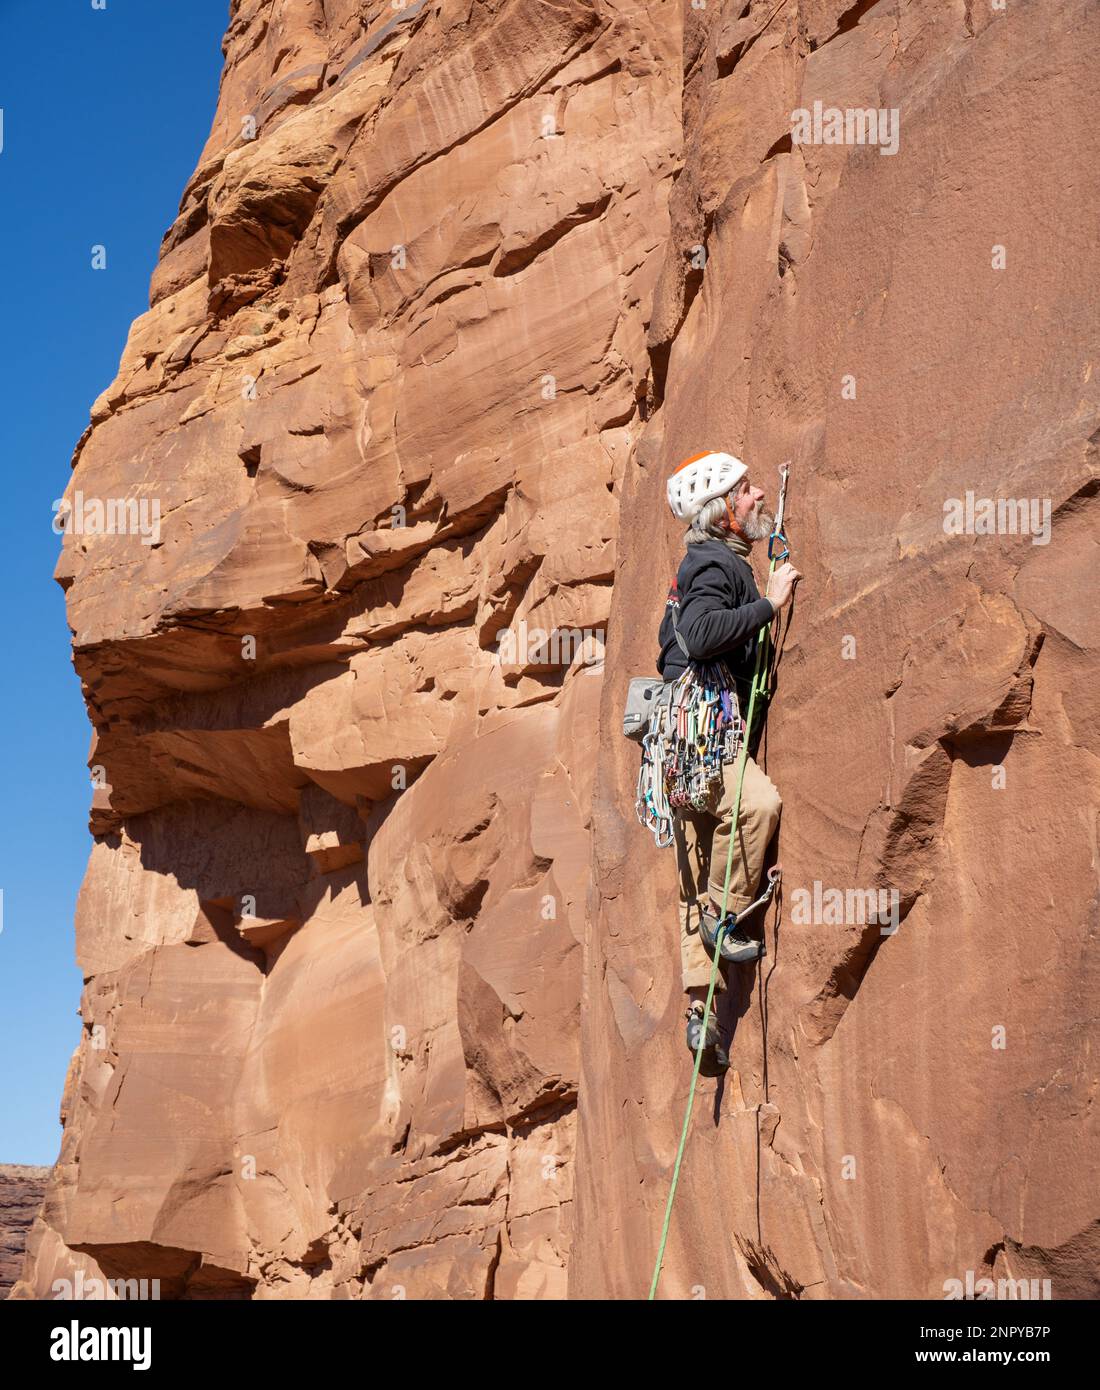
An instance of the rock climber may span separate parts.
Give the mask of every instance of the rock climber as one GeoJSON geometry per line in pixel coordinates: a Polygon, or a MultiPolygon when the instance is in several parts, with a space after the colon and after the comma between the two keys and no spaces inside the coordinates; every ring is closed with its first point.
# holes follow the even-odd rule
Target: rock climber
{"type": "MultiPolygon", "coordinates": [[[[666,497],[675,516],[686,524],[685,551],[660,625],[658,669],[665,682],[676,680],[688,664],[676,630],[694,661],[723,660],[734,678],[742,717],[747,716],[758,632],[790,603],[800,574],[789,561],[775,567],[764,598],[760,596],[749,560],[753,544],[768,539],[775,521],[765,506],[765,492],[751,482],[747,465],[727,453],[709,452],[688,458],[669,478],[666,497]]],[[[707,811],[684,806],[675,812],[673,829],[679,880],[682,986],[688,997],[687,1044],[693,1054],[698,1049],[713,962],[699,930],[713,943],[719,927],[737,781],[737,761],[724,763],[707,811]]],[[[740,914],[753,901],[762,873],[768,845],[780,819],[780,793],[751,755],[745,765],[726,911],[740,914]]],[[[737,925],[723,939],[721,958],[738,963],[755,961],[765,953],[764,943],[737,925]]],[[[729,1066],[713,1008],[709,1015],[701,1069],[713,1076],[729,1066]]],[[[726,988],[720,972],[714,988],[726,988]]],[[[755,750],[750,733],[749,755],[755,750]]]]}

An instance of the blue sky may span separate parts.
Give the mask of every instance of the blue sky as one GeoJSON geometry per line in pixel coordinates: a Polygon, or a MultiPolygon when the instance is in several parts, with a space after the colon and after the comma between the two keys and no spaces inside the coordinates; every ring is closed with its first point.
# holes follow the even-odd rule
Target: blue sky
{"type": "Polygon", "coordinates": [[[70,656],[63,597],[52,577],[60,542],[51,527],[51,502],[65,490],[73,449],[96,397],[114,376],[130,324],[148,305],[148,286],[162,234],[171,224],[212,122],[229,0],[107,0],[100,10],[89,0],[0,0],[0,108],[3,112],[3,148],[0,152],[0,281],[4,326],[0,341],[0,457],[3,467],[3,578],[4,677],[0,685],[4,764],[0,879],[4,911],[0,945],[0,1162],[52,1163],[59,1145],[58,1107],[68,1059],[79,1038],[80,975],[74,964],[73,912],[89,849],[88,723],[70,656]],[[91,270],[91,247],[107,247],[107,269],[91,270]]]}

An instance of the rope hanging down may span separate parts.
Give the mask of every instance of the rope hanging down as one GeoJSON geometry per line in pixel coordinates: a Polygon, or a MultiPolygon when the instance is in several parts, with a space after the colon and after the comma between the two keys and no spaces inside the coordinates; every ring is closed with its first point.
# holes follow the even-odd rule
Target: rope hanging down
{"type": "MultiPolygon", "coordinates": [[[[768,653],[772,623],[766,623],[758,634],[754,672],[738,761],[737,781],[724,881],[719,927],[716,939],[708,990],[695,1058],[691,1083],[648,1299],[655,1300],[670,1228],[671,1216],[684,1156],[714,993],[722,942],[733,923],[727,905],[746,763],[758,696],[765,702],[768,698],[768,682],[771,668],[768,653]]],[[[768,546],[770,578],[777,565],[789,556],[789,545],[783,530],[786,492],[789,468],[785,465],[780,468],[781,481],[778,507],[768,546]]],[[[742,918],[769,900],[778,882],[778,867],[769,874],[768,888],[752,905],[740,914],[742,918]]]]}

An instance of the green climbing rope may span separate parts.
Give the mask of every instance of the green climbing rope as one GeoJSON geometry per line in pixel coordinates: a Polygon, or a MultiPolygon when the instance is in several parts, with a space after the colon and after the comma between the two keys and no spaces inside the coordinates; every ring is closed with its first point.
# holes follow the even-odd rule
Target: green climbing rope
{"type": "MultiPolygon", "coordinates": [[[[726,923],[728,892],[732,874],[733,850],[736,839],[742,790],[758,694],[764,696],[770,667],[767,655],[771,631],[770,621],[761,628],[757,638],[757,650],[744,734],[739,755],[737,781],[721,907],[721,925],[716,939],[712,967],[698,1047],[696,1051],[691,1084],[662,1229],[661,1237],[647,1301],[655,1299],[670,1228],[671,1216],[687,1140],[716,981],[722,943],[727,927],[726,923]]],[[[774,529],[769,542],[769,581],[778,561],[787,557],[786,538],[782,532],[787,470],[783,469],[780,499],[774,529]],[[783,555],[776,554],[775,538],[783,543],[783,555]]]]}

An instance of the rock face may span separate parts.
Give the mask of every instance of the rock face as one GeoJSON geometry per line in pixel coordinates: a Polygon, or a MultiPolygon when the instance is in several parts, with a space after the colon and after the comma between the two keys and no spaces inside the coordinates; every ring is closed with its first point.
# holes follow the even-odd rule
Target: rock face
{"type": "Polygon", "coordinates": [[[626,679],[653,668],[655,626],[680,544],[662,499],[664,476],[686,455],[717,446],[745,456],[765,485],[791,459],[790,531],[804,582],[783,648],[766,761],[783,794],[784,899],[768,918],[766,968],[731,978],[732,1073],[699,1096],[660,1291],[679,1297],[942,1297],[951,1278],[1050,1278],[1055,1298],[1098,1294],[1095,1116],[1097,734],[1095,585],[1098,394],[1091,355],[1096,226],[1095,6],[823,0],[672,5],[609,0],[421,0],[404,8],[341,0],[245,0],[233,4],[215,123],[121,361],[76,452],[60,577],[92,724],[93,849],[77,912],[85,1033],[65,1090],[63,1146],[18,1295],[42,1296],[56,1276],[159,1278],[163,1297],[638,1298],[648,1288],[690,1075],[680,1016],[674,866],[632,819],[638,752],[618,731],[626,679]],[[944,507],[984,498],[1035,499],[1049,539],[948,529],[944,507]],[[794,109],[885,110],[880,145],[792,142],[794,109]],[[815,886],[895,892],[899,930],[801,912],[815,886]]]}
{"type": "Polygon", "coordinates": [[[678,545],[638,546],[629,539],[661,511],[662,477],[680,459],[719,442],[767,475],[791,459],[790,536],[803,581],[781,659],[766,748],[769,773],[783,793],[784,900],[768,917],[764,969],[737,973],[729,1002],[733,1068],[719,1105],[699,1101],[661,1288],[670,1297],[944,1298],[947,1280],[1050,1278],[1053,1298],[1100,1293],[1095,1092],[1098,899],[1094,825],[1098,784],[1096,583],[1100,402],[1090,318],[1097,294],[1097,184],[1081,196],[1074,170],[1099,152],[1084,48],[1100,38],[1100,13],[1086,5],[821,3],[686,9],[683,160],[648,338],[653,362],[668,361],[660,398],[625,480],[596,801],[594,875],[600,904],[586,936],[583,1054],[572,1293],[636,1295],[651,1266],[687,1088],[673,1041],[675,972],[667,921],[674,866],[639,845],[625,793],[635,762],[613,725],[627,670],[645,670],[653,645],[634,613],[652,614],[678,545]],[[815,106],[899,111],[898,149],[789,142],[790,113],[815,106]],[[1049,505],[1048,544],[1037,535],[952,533],[968,495],[1049,505]],[[898,893],[898,931],[806,909],[824,891],[882,888],[898,893]],[[692,279],[681,249],[705,241],[706,269],[692,279]],[[1064,129],[1080,131],[1081,147],[1064,152],[1064,129]]]}
{"type": "Polygon", "coordinates": [[[50,1170],[46,1167],[0,1164],[0,1298],[6,1298],[19,1275],[23,1260],[27,1234],[41,1206],[50,1170]]]}
{"type": "Polygon", "coordinates": [[[162,1297],[558,1297],[566,1294],[579,1062],[581,975],[591,854],[591,797],[619,492],[649,383],[646,322],[668,229],[667,205],[679,142],[677,31],[638,4],[460,3],[263,2],[234,4],[215,126],[163,246],[148,313],[134,324],[117,379],[95,404],[68,494],[74,509],[59,568],[94,730],[93,851],[77,914],[86,1036],[67,1084],[63,1150],[26,1284],[29,1293],[80,1266],[88,1277],[161,1279],[162,1297]],[[136,534],[94,534],[94,503],[133,498],[136,534]]]}

